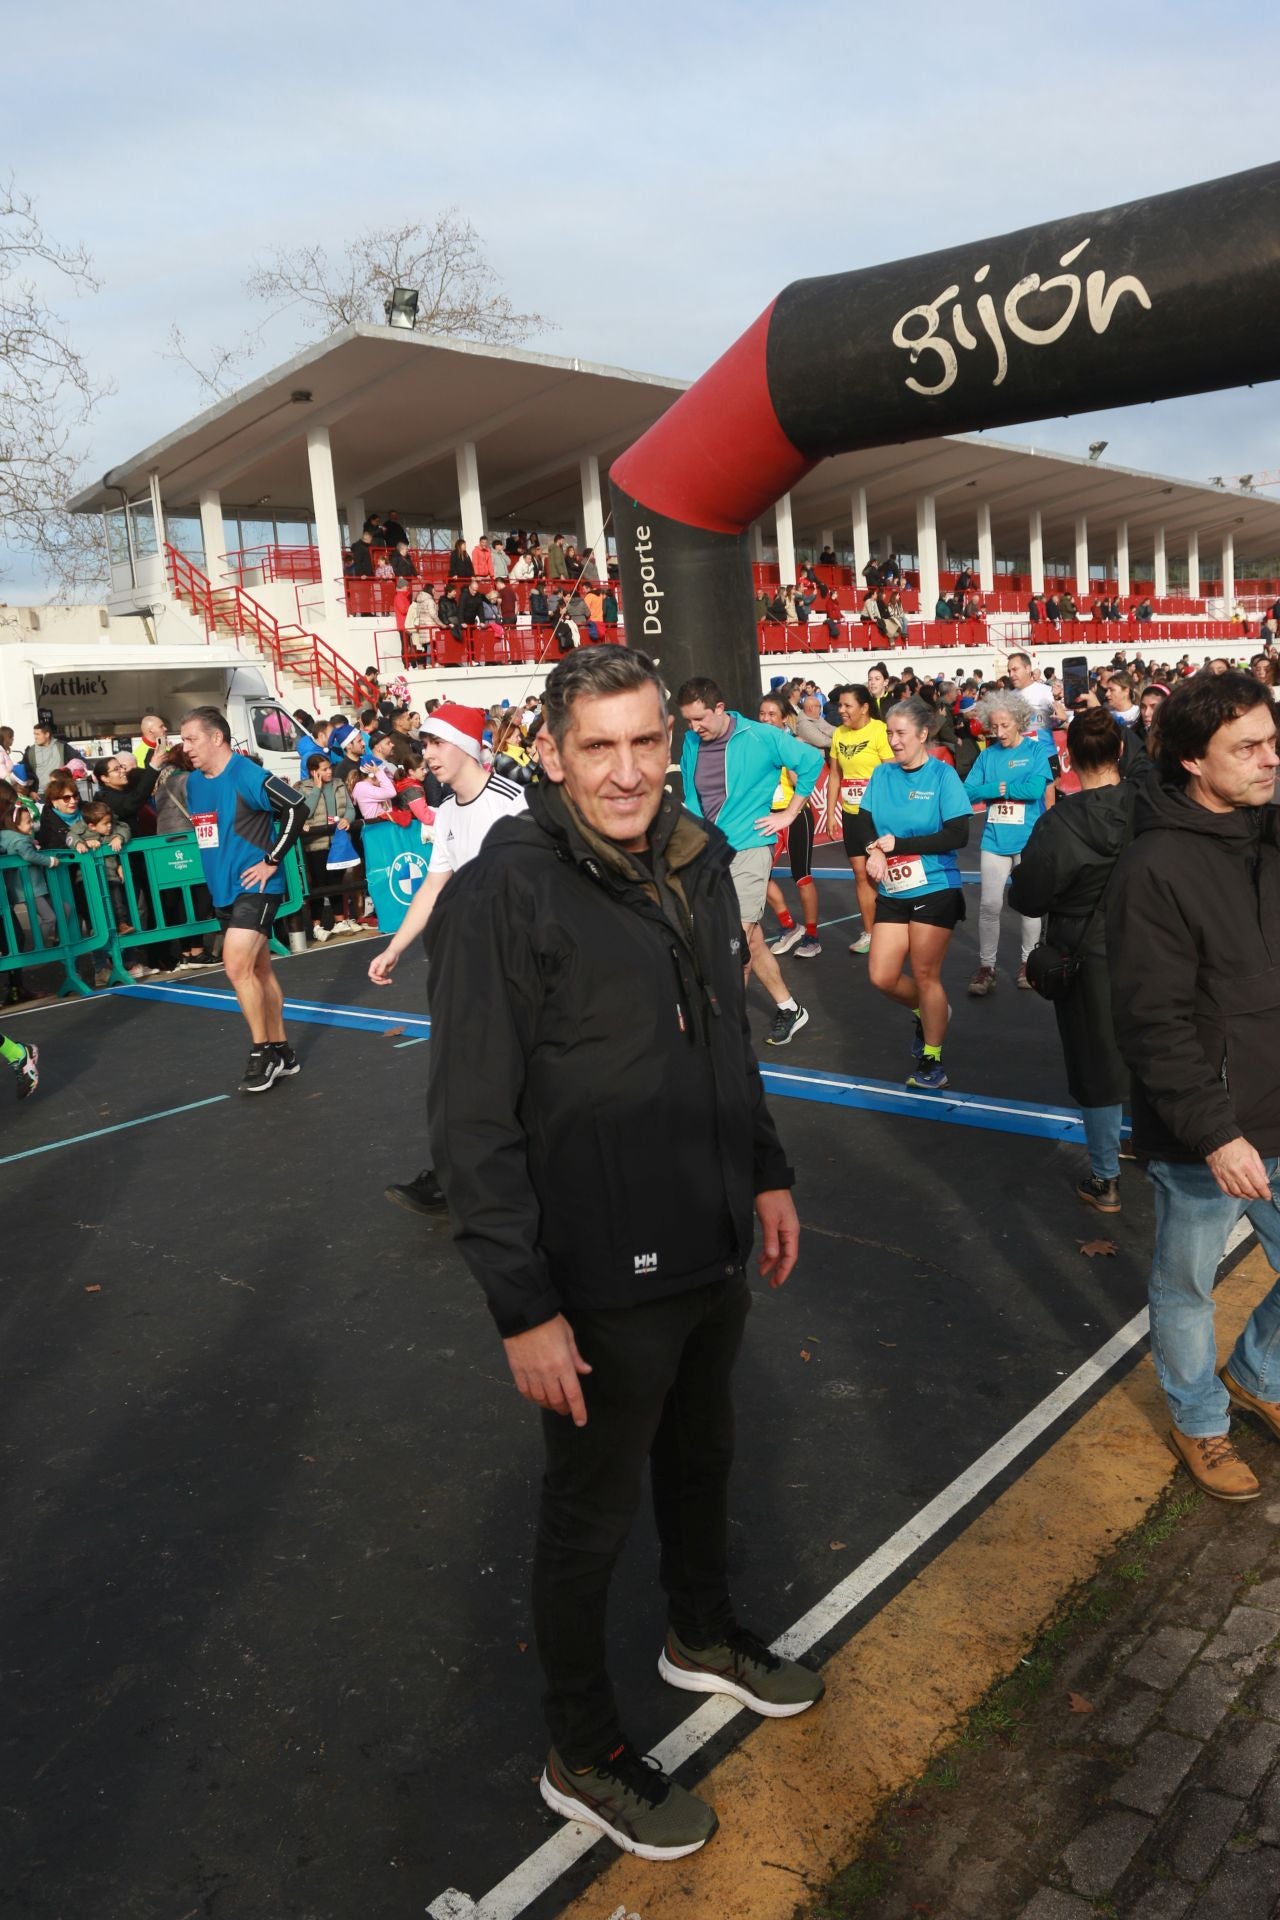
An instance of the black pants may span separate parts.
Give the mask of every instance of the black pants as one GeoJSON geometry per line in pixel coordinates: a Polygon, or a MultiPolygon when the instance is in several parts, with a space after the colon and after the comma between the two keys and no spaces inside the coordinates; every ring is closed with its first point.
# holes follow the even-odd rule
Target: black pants
{"type": "Polygon", "coordinates": [[[546,1458],[533,1571],[534,1634],[547,1683],[544,1705],[553,1744],[570,1767],[590,1766],[623,1737],[606,1662],[606,1606],[610,1577],[640,1500],[646,1458],[661,1549],[659,1574],[674,1629],[694,1646],[715,1644],[733,1620],[727,1569],[727,1490],[735,1440],[730,1380],[751,1298],[742,1273],[710,1285],[636,1307],[568,1313],[580,1351],[594,1371],[581,1380],[589,1421],[577,1429],[568,1417],[543,1413],[546,1458]]]}

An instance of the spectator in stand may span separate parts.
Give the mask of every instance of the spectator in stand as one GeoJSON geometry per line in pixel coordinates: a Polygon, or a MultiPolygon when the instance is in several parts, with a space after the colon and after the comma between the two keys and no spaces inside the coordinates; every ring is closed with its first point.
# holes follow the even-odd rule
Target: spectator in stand
{"type": "Polygon", "coordinates": [[[415,597],[413,605],[413,622],[415,634],[429,636],[432,630],[439,629],[442,623],[437,603],[430,586],[423,584],[415,597]]]}
{"type": "Polygon", "coordinates": [[[374,578],[373,537],[367,526],[351,545],[347,576],[356,579],[370,579],[374,578]]]}
{"type": "Polygon", "coordinates": [[[1027,616],[1030,624],[1038,624],[1043,622],[1047,619],[1043,595],[1033,593],[1030,597],[1027,607],[1027,616]]]}
{"type": "Polygon", "coordinates": [[[1108,683],[1106,691],[1106,704],[1118,724],[1126,729],[1134,726],[1140,719],[1140,710],[1134,699],[1133,685],[1127,673],[1121,671],[1113,674],[1108,683]]]}
{"type": "Polygon", "coordinates": [[[610,581],[605,588],[603,596],[603,614],[605,626],[616,630],[619,624],[619,606],[616,586],[610,581]]]}
{"type": "Polygon", "coordinates": [[[1267,653],[1254,654],[1250,662],[1250,671],[1254,679],[1261,684],[1274,689],[1276,685],[1275,663],[1267,653]]]}
{"type": "Polygon", "coordinates": [[[299,791],[308,805],[303,828],[303,848],[308,876],[312,937],[322,944],[334,931],[354,931],[353,924],[343,916],[343,898],[347,884],[344,876],[327,868],[336,827],[345,826],[349,832],[356,819],[356,808],[345,786],[334,779],[334,768],[325,754],[312,753],[299,791]]]}
{"type": "Polygon", "coordinates": [[[26,768],[28,784],[34,785],[38,791],[43,792],[49,778],[65,764],[66,754],[65,744],[56,738],[51,726],[38,720],[33,729],[32,744],[17,758],[26,768]]]}
{"type": "Polygon", "coordinates": [[[149,812],[151,799],[160,772],[167,763],[167,748],[158,753],[153,754],[150,767],[140,769],[123,755],[113,755],[104,763],[100,779],[99,796],[106,801],[116,819],[124,821],[136,834],[154,831],[153,820],[149,812]]]}
{"type": "MultiPolygon", "coordinates": [[[[21,860],[30,868],[31,890],[37,921],[47,945],[58,941],[57,921],[52,906],[44,870],[55,868],[60,864],[60,856],[43,850],[35,839],[31,815],[27,809],[16,800],[0,797],[0,855],[21,860]]],[[[10,901],[17,913],[22,914],[25,896],[21,885],[22,875],[13,871],[5,876],[10,901]]],[[[16,985],[17,976],[9,975],[16,985]]],[[[27,929],[32,936],[35,929],[27,929]]]]}
{"type": "Polygon", "coordinates": [[[72,831],[81,825],[81,799],[73,777],[63,768],[50,776],[44,790],[38,837],[41,848],[46,851],[61,852],[70,848],[72,831]]]}
{"type": "Polygon", "coordinates": [[[487,582],[473,579],[462,592],[459,603],[459,618],[463,628],[485,623],[487,604],[483,589],[487,582]]]}
{"type": "Polygon", "coordinates": [[[833,724],[826,720],[823,713],[824,702],[821,694],[815,691],[803,691],[799,697],[795,731],[798,739],[818,748],[825,756],[829,755],[832,738],[835,730],[833,724]]]}
{"type": "Polygon", "coordinates": [[[1153,610],[1150,598],[1143,596],[1133,611],[1133,620],[1140,622],[1150,621],[1153,617],[1153,610]]]}
{"type": "Polygon", "coordinates": [[[507,553],[499,535],[493,533],[489,540],[494,582],[501,584],[509,578],[510,564],[507,553]]]}
{"type": "Polygon", "coordinates": [[[828,545],[824,545],[819,556],[818,565],[829,568],[834,568],[838,563],[834,550],[828,545]]]}
{"type": "Polygon", "coordinates": [[[755,617],[758,625],[772,620],[770,596],[762,588],[757,591],[755,598],[755,617]]]}
{"type": "Polygon", "coordinates": [[[509,579],[513,582],[527,582],[535,578],[535,567],[533,559],[528,553],[518,552],[511,562],[509,570],[509,579]]]}
{"type": "MultiPolygon", "coordinates": [[[[456,640],[463,641],[460,604],[451,582],[438,597],[437,606],[438,615],[441,626],[451,632],[456,640]]],[[[470,593],[469,586],[466,591],[470,593]]]]}
{"type": "Polygon", "coordinates": [[[1059,600],[1054,594],[1048,594],[1044,600],[1044,618],[1047,623],[1056,628],[1059,626],[1061,617],[1059,600]]]}
{"type": "Polygon", "coordinates": [[[545,560],[545,574],[548,581],[558,582],[569,578],[569,573],[563,534],[557,534],[546,551],[545,560]]]}
{"type": "Polygon", "coordinates": [[[518,611],[518,597],[508,578],[502,582],[498,594],[498,612],[503,628],[512,629],[517,625],[518,611]]]}
{"type": "Polygon", "coordinates": [[[401,539],[389,555],[389,562],[393,576],[398,580],[410,581],[417,578],[417,569],[411,555],[407,539],[401,539]]]}
{"type": "Polygon", "coordinates": [[[106,849],[105,868],[112,911],[118,935],[133,933],[134,928],[127,915],[126,897],[120,863],[118,856],[131,837],[128,825],[116,821],[105,801],[92,799],[84,805],[77,818],[67,823],[67,843],[69,850],[81,853],[106,849]]]}
{"type": "Polygon", "coordinates": [[[595,642],[603,641],[605,637],[604,628],[604,599],[597,582],[584,585],[582,599],[586,614],[588,640],[595,642]]]}
{"type": "Polygon", "coordinates": [[[972,574],[968,566],[962,566],[956,575],[954,583],[954,592],[962,597],[968,594],[974,583],[972,574]]]}
{"type": "Polygon", "coordinates": [[[492,551],[489,542],[482,536],[473,550],[471,555],[473,575],[477,582],[485,582],[492,584],[494,577],[494,564],[492,551]]]}
{"type": "Polygon", "coordinates": [[[370,536],[370,540],[373,545],[380,546],[386,544],[382,516],[376,512],[367,516],[364,522],[362,531],[370,536]]]}
{"type": "Polygon", "coordinates": [[[1076,622],[1078,618],[1078,610],[1076,601],[1069,587],[1064,587],[1060,593],[1058,603],[1061,622],[1076,622]]]}
{"type": "Polygon", "coordinates": [[[880,565],[874,558],[870,558],[861,570],[867,593],[874,592],[882,583],[882,573],[880,565]]]}
{"type": "Polygon", "coordinates": [[[966,621],[984,621],[986,617],[985,607],[981,598],[977,594],[967,593],[959,617],[966,621]]]}
{"type": "Polygon", "coordinates": [[[891,554],[881,563],[880,572],[880,584],[897,586],[901,581],[901,569],[896,555],[891,554]]]}
{"type": "Polygon", "coordinates": [[[167,724],[162,716],[148,712],[141,716],[139,730],[141,738],[139,746],[135,750],[135,759],[140,766],[149,765],[152,753],[165,747],[168,736],[167,724]]]}
{"type": "MultiPolygon", "coordinates": [[[[953,622],[956,617],[954,606],[949,596],[940,590],[934,608],[934,616],[935,621],[953,622]]],[[[877,622],[883,634],[885,630],[882,622],[877,622]]]]}
{"type": "Polygon", "coordinates": [[[14,763],[12,752],[14,737],[14,729],[6,725],[0,727],[0,780],[10,781],[12,775],[14,763]]]}
{"type": "Polygon", "coordinates": [[[474,575],[474,567],[472,559],[467,550],[465,539],[460,536],[452,546],[450,560],[450,581],[470,581],[474,575]]]}
{"type": "Polygon", "coordinates": [[[330,722],[313,720],[306,716],[308,723],[305,727],[299,711],[293,716],[303,728],[296,746],[299,758],[299,781],[306,779],[309,760],[317,751],[329,759],[329,741],[333,730],[330,722]]]}

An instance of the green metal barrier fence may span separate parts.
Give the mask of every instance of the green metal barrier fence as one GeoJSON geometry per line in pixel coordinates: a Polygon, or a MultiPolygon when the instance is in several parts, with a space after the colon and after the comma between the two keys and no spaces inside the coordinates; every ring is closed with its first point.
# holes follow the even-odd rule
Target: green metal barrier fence
{"type": "MultiPolygon", "coordinates": [[[[196,897],[204,878],[194,833],[137,837],[115,855],[102,850],[75,854],[60,851],[56,868],[37,867],[18,857],[0,856],[0,974],[27,967],[62,964],[64,974],[58,997],[93,992],[77,972],[77,961],[90,954],[110,969],[109,985],[129,986],[128,959],[151,945],[199,939],[221,931],[214,915],[200,913],[196,897]],[[110,889],[118,865],[124,920],[131,930],[120,933],[110,889]],[[42,916],[40,902],[47,897],[49,907],[42,916]]],[[[284,917],[297,911],[307,897],[307,878],[300,848],[293,848],[285,862],[286,885],[278,913],[284,917]]],[[[273,933],[272,950],[281,956],[289,950],[273,933]]]]}
{"type": "MultiPolygon", "coordinates": [[[[114,914],[109,915],[108,943],[114,985],[130,985],[127,955],[137,958],[137,951],[160,943],[189,942],[221,931],[213,914],[201,914],[195,895],[203,885],[203,873],[194,832],[172,835],[137,836],[115,856],[101,850],[86,857],[97,862],[118,861],[129,933],[118,933],[114,914]]],[[[285,860],[285,889],[276,919],[296,912],[307,896],[307,880],[300,847],[293,848],[285,860]]],[[[273,953],[284,955],[289,950],[273,932],[271,943],[273,953]]],[[[101,875],[102,890],[109,900],[108,874],[101,875]]]]}
{"type": "Polygon", "coordinates": [[[58,989],[59,997],[91,994],[93,988],[78,975],[77,962],[87,955],[108,955],[112,931],[110,903],[95,854],[59,853],[57,868],[38,867],[16,856],[0,856],[0,974],[34,966],[62,965],[64,978],[58,989]]]}

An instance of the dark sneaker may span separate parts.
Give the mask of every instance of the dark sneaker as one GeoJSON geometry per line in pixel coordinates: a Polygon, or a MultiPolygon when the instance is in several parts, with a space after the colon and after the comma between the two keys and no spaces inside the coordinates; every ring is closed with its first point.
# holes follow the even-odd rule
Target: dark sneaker
{"type": "Polygon", "coordinates": [[[795,1661],[775,1655],[761,1640],[745,1629],[733,1627],[721,1645],[698,1649],[687,1646],[671,1628],[658,1663],[660,1676],[674,1686],[690,1692],[726,1694],[765,1717],[791,1717],[809,1708],[822,1697],[826,1687],[821,1677],[795,1661]]]}
{"type": "Polygon", "coordinates": [[[392,1203],[409,1211],[421,1214],[432,1214],[444,1211],[446,1207],[446,1198],[433,1169],[427,1168],[411,1182],[391,1185],[384,1190],[385,1195],[392,1203]]]}
{"type": "Polygon", "coordinates": [[[766,1044],[773,1046],[783,1046],[788,1044],[798,1030],[808,1023],[809,1014],[801,1005],[790,1009],[776,1007],[775,1017],[769,1033],[766,1037],[766,1044]]]}
{"type": "Polygon", "coordinates": [[[796,957],[808,959],[818,956],[822,952],[821,942],[815,937],[811,937],[806,933],[795,948],[796,957]]]}
{"type": "Polygon", "coordinates": [[[949,1084],[947,1075],[940,1060],[932,1060],[922,1056],[906,1083],[907,1087],[927,1091],[940,1091],[949,1084]]]}
{"type": "Polygon", "coordinates": [[[611,1755],[583,1773],[572,1772],[552,1748],[539,1784],[543,1800],[563,1817],[598,1828],[624,1850],[651,1861],[675,1860],[699,1850],[718,1828],[718,1817],[709,1805],[671,1780],[654,1762],[624,1743],[611,1755]]]}
{"type": "Polygon", "coordinates": [[[301,1064],[294,1050],[286,1043],[271,1043],[271,1050],[280,1064],[278,1077],[292,1077],[300,1072],[301,1064]]]}
{"type": "Polygon", "coordinates": [[[770,944],[769,951],[776,956],[785,955],[805,940],[805,928],[801,925],[795,925],[781,932],[779,937],[770,944]]]}
{"type": "Polygon", "coordinates": [[[1076,1193],[1082,1202],[1102,1213],[1113,1214],[1121,1211],[1121,1204],[1118,1177],[1107,1179],[1091,1174],[1077,1184],[1076,1193]]]}
{"type": "Polygon", "coordinates": [[[997,976],[995,968],[980,965],[969,981],[968,990],[970,997],[985,997],[995,989],[997,976]]]}
{"type": "Polygon", "coordinates": [[[34,1045],[27,1045],[24,1058],[15,1064],[13,1069],[17,1083],[16,1093],[19,1101],[24,1100],[36,1091],[39,1083],[38,1060],[38,1048],[34,1045]]]}
{"type": "Polygon", "coordinates": [[[281,1066],[278,1056],[268,1047],[254,1047],[249,1056],[244,1076],[240,1084],[240,1091],[247,1093],[260,1093],[269,1089],[281,1072],[281,1066]]]}

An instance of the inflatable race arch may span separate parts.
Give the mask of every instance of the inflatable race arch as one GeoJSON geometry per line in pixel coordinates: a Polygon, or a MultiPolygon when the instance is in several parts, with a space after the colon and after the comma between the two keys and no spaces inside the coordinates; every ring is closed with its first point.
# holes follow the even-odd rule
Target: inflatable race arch
{"type": "Polygon", "coordinates": [[[840,452],[1269,380],[1280,376],[1280,165],[1272,165],[1175,192],[870,269],[795,282],[784,290],[746,333],[614,464],[610,472],[615,534],[629,641],[659,657],[669,688],[696,671],[714,675],[733,703],[753,715],[760,688],[747,528],[821,459],[840,452]]]}

